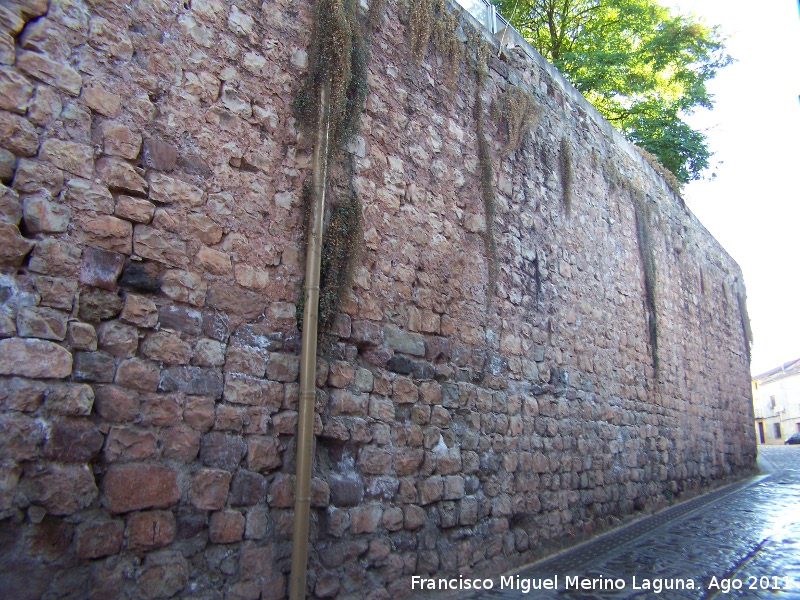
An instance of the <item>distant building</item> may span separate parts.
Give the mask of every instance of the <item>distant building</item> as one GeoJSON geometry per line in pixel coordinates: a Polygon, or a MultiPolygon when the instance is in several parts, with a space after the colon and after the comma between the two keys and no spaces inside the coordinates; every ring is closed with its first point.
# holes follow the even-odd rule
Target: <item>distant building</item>
{"type": "Polygon", "coordinates": [[[752,380],[753,398],[755,418],[756,436],[759,444],[781,444],[794,433],[800,431],[800,358],[756,376],[752,380]]]}

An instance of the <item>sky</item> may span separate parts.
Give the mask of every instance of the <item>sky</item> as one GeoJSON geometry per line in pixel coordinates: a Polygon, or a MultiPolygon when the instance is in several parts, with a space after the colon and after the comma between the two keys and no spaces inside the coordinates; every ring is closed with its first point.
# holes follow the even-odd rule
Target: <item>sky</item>
{"type": "Polygon", "coordinates": [[[743,0],[660,0],[666,6],[673,6],[682,14],[693,14],[706,24],[719,26],[727,38],[726,48],[736,62],[722,70],[707,86],[716,101],[712,111],[702,110],[686,119],[691,126],[706,133],[713,156],[711,162],[715,178],[693,182],[684,187],[684,198],[692,211],[742,268],[748,296],[748,307],[754,340],[750,373],[756,375],[800,356],[800,228],[800,14],[797,0],[763,0],[757,3],[743,0]]]}

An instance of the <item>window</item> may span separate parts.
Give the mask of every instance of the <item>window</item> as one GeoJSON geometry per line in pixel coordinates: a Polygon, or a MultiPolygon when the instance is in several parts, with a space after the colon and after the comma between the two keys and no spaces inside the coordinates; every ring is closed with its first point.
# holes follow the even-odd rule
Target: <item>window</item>
{"type": "Polygon", "coordinates": [[[770,396],[769,403],[769,405],[770,409],[774,410],[776,407],[776,398],[773,394],[773,396],[770,396]]]}
{"type": "Polygon", "coordinates": [[[780,423],[774,423],[774,430],[775,436],[778,440],[782,437],[781,432],[781,427],[780,423]]]}

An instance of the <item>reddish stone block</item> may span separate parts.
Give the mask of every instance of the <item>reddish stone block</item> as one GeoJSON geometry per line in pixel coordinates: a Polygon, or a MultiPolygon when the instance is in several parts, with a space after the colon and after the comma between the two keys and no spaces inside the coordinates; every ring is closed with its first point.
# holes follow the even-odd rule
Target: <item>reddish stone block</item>
{"type": "Polygon", "coordinates": [[[96,412],[105,420],[114,423],[120,423],[133,422],[135,418],[139,415],[140,399],[138,394],[120,387],[111,385],[94,385],[95,398],[94,405],[96,412]]]}
{"type": "Polygon", "coordinates": [[[211,398],[200,396],[195,396],[187,398],[183,414],[183,419],[186,424],[199,431],[203,432],[209,430],[214,422],[215,412],[215,401],[211,398]]]}
{"type": "Polygon", "coordinates": [[[246,437],[247,445],[247,468],[254,471],[263,472],[268,472],[281,466],[282,462],[281,453],[282,449],[279,442],[275,437],[271,437],[254,435],[246,437]]]}
{"type": "Polygon", "coordinates": [[[162,454],[165,458],[178,460],[187,463],[189,463],[195,460],[199,452],[201,435],[200,433],[190,428],[183,425],[178,426],[165,429],[162,434],[162,454]]]}
{"type": "Polygon", "coordinates": [[[269,488],[269,495],[268,500],[271,507],[290,508],[294,506],[295,480],[295,476],[282,473],[279,473],[272,482],[269,488]]]}
{"type": "Polygon", "coordinates": [[[138,430],[126,427],[115,427],[110,429],[107,435],[104,452],[104,457],[107,462],[119,462],[141,460],[155,456],[158,451],[156,436],[152,432],[138,430]]]}
{"type": "Polygon", "coordinates": [[[174,426],[180,424],[182,420],[184,399],[182,395],[178,394],[155,394],[147,396],[142,402],[140,407],[141,419],[141,424],[145,426],[166,427],[174,426]]]}
{"type": "Polygon", "coordinates": [[[72,463],[87,463],[99,453],[103,445],[104,437],[91,421],[84,419],[64,419],[51,423],[48,438],[43,450],[43,455],[50,460],[72,463]]]}
{"type": "Polygon", "coordinates": [[[180,498],[180,490],[178,484],[178,472],[170,467],[159,465],[128,465],[124,466],[110,466],[103,480],[103,491],[107,495],[109,503],[109,510],[113,513],[123,513],[148,508],[165,508],[178,502],[180,498]]]}
{"type": "Polygon", "coordinates": [[[116,554],[120,551],[123,537],[124,525],[122,521],[115,520],[113,521],[96,521],[79,524],[76,529],[74,538],[77,557],[87,559],[93,559],[116,554]]]}
{"type": "Polygon", "coordinates": [[[241,437],[214,431],[204,435],[201,441],[200,459],[205,466],[214,467],[232,471],[237,467],[244,456],[247,449],[244,441],[241,437]]]}
{"type": "Polygon", "coordinates": [[[236,542],[242,540],[245,526],[245,518],[241,512],[230,510],[214,512],[211,516],[209,527],[209,538],[212,543],[217,543],[224,544],[236,542]]]}
{"type": "Polygon", "coordinates": [[[25,494],[32,503],[42,506],[50,513],[54,515],[67,515],[90,506],[98,494],[93,473],[86,465],[61,465],[53,464],[41,465],[31,464],[26,467],[24,476],[20,483],[25,494]]]}
{"type": "Polygon", "coordinates": [[[354,534],[365,533],[374,533],[380,524],[383,510],[378,506],[361,506],[350,509],[350,516],[351,530],[354,534]]]}
{"type": "Polygon", "coordinates": [[[368,475],[383,475],[391,473],[392,469],[392,454],[385,450],[374,447],[368,447],[361,450],[358,460],[358,465],[361,471],[368,475]]]}
{"type": "Polygon", "coordinates": [[[123,387],[142,392],[155,392],[158,388],[160,373],[157,363],[137,358],[131,358],[121,362],[118,367],[115,377],[115,383],[123,387]]]}
{"type": "Polygon", "coordinates": [[[231,485],[230,496],[230,506],[252,506],[264,502],[266,498],[267,490],[267,483],[265,478],[257,473],[239,470],[234,477],[231,485]]]}
{"type": "Polygon", "coordinates": [[[134,550],[151,549],[163,547],[171,543],[175,537],[176,529],[176,523],[174,515],[171,511],[149,511],[131,515],[128,519],[127,530],[128,548],[134,550]]]}
{"type": "Polygon", "coordinates": [[[227,471],[212,469],[198,471],[194,476],[191,484],[190,497],[192,504],[199,509],[208,510],[219,510],[224,506],[227,500],[231,479],[231,474],[227,471]]]}

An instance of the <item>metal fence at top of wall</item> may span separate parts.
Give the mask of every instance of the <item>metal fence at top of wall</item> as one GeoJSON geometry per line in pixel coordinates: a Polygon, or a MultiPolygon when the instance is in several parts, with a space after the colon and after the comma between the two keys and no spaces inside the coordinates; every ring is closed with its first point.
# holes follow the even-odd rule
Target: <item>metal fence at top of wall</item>
{"type": "Polygon", "coordinates": [[[533,48],[498,10],[496,6],[487,0],[452,0],[473,17],[476,21],[497,38],[501,46],[509,48],[514,47],[519,48],[532,59],[536,53],[533,48]]]}

